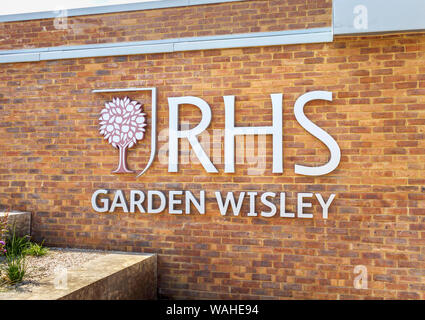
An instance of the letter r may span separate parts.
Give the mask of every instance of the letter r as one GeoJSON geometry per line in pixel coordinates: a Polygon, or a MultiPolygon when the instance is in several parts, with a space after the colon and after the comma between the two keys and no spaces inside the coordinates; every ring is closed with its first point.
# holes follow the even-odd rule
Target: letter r
{"type": "Polygon", "coordinates": [[[187,138],[195,153],[201,163],[207,172],[212,173],[217,173],[218,171],[213,164],[203,149],[197,138],[197,135],[201,134],[209,125],[211,121],[211,110],[207,102],[197,97],[187,96],[188,97],[168,98],[169,104],[169,172],[178,172],[178,151],[179,139],[183,138],[187,138]],[[201,110],[202,116],[201,122],[195,128],[188,130],[178,130],[178,122],[179,114],[178,109],[180,104],[189,104],[197,106],[201,110]]]}

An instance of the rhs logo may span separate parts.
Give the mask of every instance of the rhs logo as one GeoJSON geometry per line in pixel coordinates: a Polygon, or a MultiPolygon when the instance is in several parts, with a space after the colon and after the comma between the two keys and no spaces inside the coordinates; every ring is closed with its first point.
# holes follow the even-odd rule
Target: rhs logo
{"type": "MultiPolygon", "coordinates": [[[[206,101],[198,97],[191,96],[175,97],[168,98],[168,129],[163,129],[157,137],[156,131],[157,107],[156,88],[129,88],[127,89],[95,90],[92,92],[152,91],[151,116],[151,152],[149,161],[144,170],[136,176],[141,176],[152,164],[156,155],[156,144],[157,140],[165,142],[159,151],[159,161],[163,164],[168,164],[168,172],[173,173],[179,172],[179,161],[184,160],[183,155],[190,153],[190,160],[202,165],[207,173],[218,173],[217,164],[224,164],[224,173],[235,173],[235,165],[245,163],[244,154],[246,149],[246,159],[253,170],[248,170],[246,174],[259,175],[263,174],[266,168],[266,135],[272,135],[272,173],[283,173],[283,93],[270,94],[272,109],[272,126],[250,126],[246,127],[238,126],[235,120],[236,107],[236,96],[223,96],[225,121],[224,129],[214,129],[212,140],[208,131],[212,118],[212,109],[206,101]],[[184,105],[188,105],[198,108],[201,112],[201,119],[197,125],[191,127],[179,119],[179,108],[184,105]],[[253,150],[253,136],[258,136],[258,147],[256,161],[252,162],[247,159],[255,157],[253,150]],[[222,143],[224,139],[224,162],[222,162],[222,143]],[[256,164],[255,169],[251,164],[256,164]]],[[[117,169],[112,173],[133,173],[127,166],[126,160],[127,150],[143,139],[147,126],[146,117],[141,104],[126,97],[122,98],[113,98],[111,102],[106,102],[99,119],[100,127],[100,132],[109,143],[119,150],[119,160],[117,169]]],[[[338,166],[341,159],[341,151],[335,139],[327,132],[311,121],[304,112],[305,105],[314,100],[332,101],[332,92],[326,91],[312,91],[301,95],[294,103],[294,116],[299,125],[321,142],[328,148],[330,155],[328,162],[321,165],[309,166],[294,164],[294,173],[306,176],[322,176],[334,171],[338,166]]]]}
{"type": "Polygon", "coordinates": [[[114,173],[131,173],[135,172],[129,169],[126,162],[127,150],[133,147],[138,141],[143,139],[146,125],[146,114],[142,112],[142,105],[135,101],[130,100],[127,96],[124,99],[114,98],[113,101],[105,103],[105,107],[101,112],[101,117],[99,118],[100,128],[100,134],[104,135],[104,138],[115,148],[119,148],[119,161],[117,169],[112,172],[114,173]]]}

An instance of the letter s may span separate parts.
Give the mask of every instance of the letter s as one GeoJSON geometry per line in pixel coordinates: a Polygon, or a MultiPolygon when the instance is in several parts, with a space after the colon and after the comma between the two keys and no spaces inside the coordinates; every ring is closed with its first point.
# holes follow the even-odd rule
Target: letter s
{"type": "Polygon", "coordinates": [[[324,91],[313,91],[302,95],[295,103],[294,112],[297,121],[304,129],[325,144],[330,151],[330,159],[328,163],[324,165],[316,167],[311,167],[299,165],[295,165],[295,173],[308,176],[318,176],[327,174],[336,169],[339,164],[341,156],[340,148],[335,140],[330,135],[307,118],[304,113],[304,106],[309,102],[313,100],[323,100],[332,101],[332,92],[324,91]]]}

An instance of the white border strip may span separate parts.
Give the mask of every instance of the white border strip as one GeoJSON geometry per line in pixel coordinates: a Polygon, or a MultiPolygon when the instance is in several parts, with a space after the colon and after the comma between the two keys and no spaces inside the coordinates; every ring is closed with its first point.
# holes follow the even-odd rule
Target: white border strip
{"type": "MultiPolygon", "coordinates": [[[[157,9],[189,6],[235,2],[246,1],[244,0],[159,0],[155,1],[143,2],[125,4],[111,5],[82,8],[70,9],[66,10],[67,17],[76,16],[91,15],[111,13],[157,9]]],[[[24,21],[31,20],[55,18],[59,16],[62,12],[58,11],[44,11],[42,12],[26,13],[20,14],[0,15],[0,22],[24,21]]]]}
{"type": "Polygon", "coordinates": [[[0,51],[0,63],[9,63],[65,59],[95,57],[117,56],[130,55],[188,51],[201,50],[250,47],[310,43],[333,42],[333,36],[332,28],[316,28],[311,29],[287,31],[254,33],[190,38],[171,39],[139,42],[134,42],[101,44],[61,47],[0,51]]]}

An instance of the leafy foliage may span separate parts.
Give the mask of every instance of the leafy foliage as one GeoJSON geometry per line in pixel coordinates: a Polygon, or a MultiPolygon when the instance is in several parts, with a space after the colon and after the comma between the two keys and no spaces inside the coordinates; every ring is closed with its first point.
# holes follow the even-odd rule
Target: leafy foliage
{"type": "Polygon", "coordinates": [[[12,236],[6,243],[7,256],[10,257],[18,257],[23,255],[26,248],[27,249],[28,248],[30,244],[29,240],[30,236],[18,237],[16,235],[14,231],[12,235],[12,236]]]}
{"type": "Polygon", "coordinates": [[[26,255],[37,256],[37,257],[46,255],[48,252],[48,248],[44,247],[43,246],[43,242],[40,244],[30,242],[28,247],[23,250],[23,254],[26,255]]]}
{"type": "Polygon", "coordinates": [[[0,286],[5,284],[14,285],[22,281],[26,273],[25,255],[30,255],[39,257],[48,253],[48,249],[43,246],[43,242],[40,244],[30,242],[30,236],[17,237],[14,229],[11,237],[4,241],[0,241],[0,251],[3,245],[6,257],[4,261],[0,266],[1,275],[0,280],[0,286]]]}
{"type": "Polygon", "coordinates": [[[6,260],[6,264],[4,268],[5,273],[7,282],[12,285],[16,284],[22,281],[26,273],[26,268],[25,261],[23,256],[7,256],[6,260]]]}

